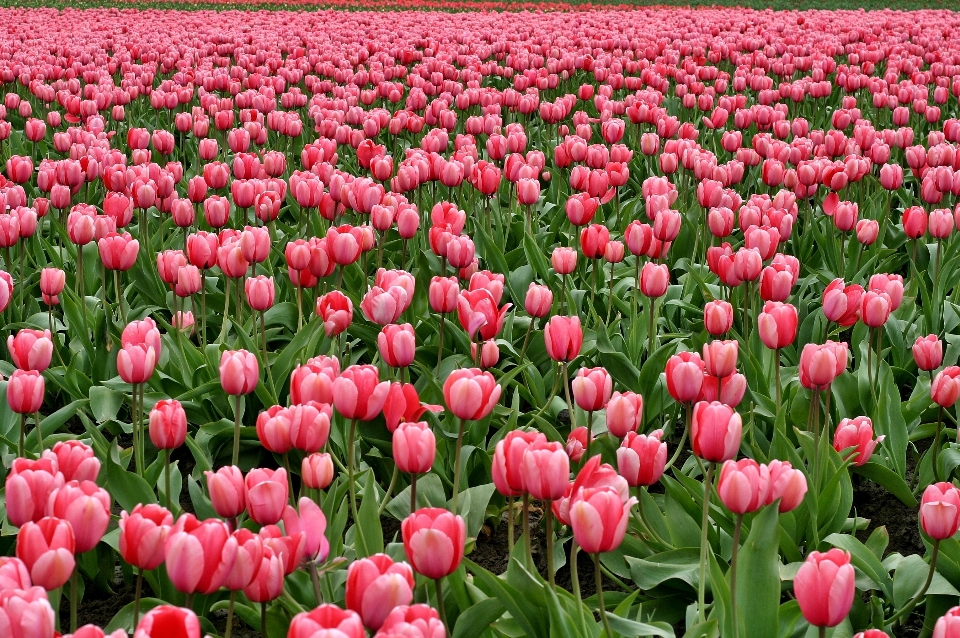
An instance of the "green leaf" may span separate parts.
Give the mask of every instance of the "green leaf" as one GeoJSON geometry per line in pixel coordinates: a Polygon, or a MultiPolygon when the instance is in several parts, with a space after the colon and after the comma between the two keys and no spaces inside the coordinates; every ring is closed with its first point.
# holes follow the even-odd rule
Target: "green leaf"
{"type": "Polygon", "coordinates": [[[832,534],[824,539],[825,542],[851,553],[851,562],[881,588],[886,597],[891,596],[893,591],[893,582],[880,560],[870,549],[853,536],[841,534],[832,534]]]}
{"type": "Polygon", "coordinates": [[[908,485],[906,484],[901,475],[883,466],[873,462],[869,462],[861,466],[852,466],[851,470],[880,485],[901,501],[901,502],[909,507],[916,507],[918,503],[908,485]]]}
{"type": "MultiPolygon", "coordinates": [[[[928,575],[930,566],[918,555],[910,555],[905,557],[900,561],[894,574],[893,583],[893,600],[896,608],[900,609],[919,592],[928,575]]],[[[925,595],[941,595],[960,596],[960,592],[956,589],[938,573],[934,573],[932,581],[925,595]]]]}
{"type": "Polygon", "coordinates": [[[378,511],[379,507],[374,479],[371,474],[367,479],[362,501],[358,513],[358,519],[355,531],[355,551],[358,558],[364,557],[383,552],[383,535],[378,511]]]}
{"type": "Polygon", "coordinates": [[[123,509],[129,512],[138,504],[157,503],[156,496],[148,483],[137,474],[124,470],[119,463],[119,450],[115,441],[106,462],[106,487],[123,509]]]}
{"type": "MultiPolygon", "coordinates": [[[[122,629],[129,633],[133,633],[133,622],[134,602],[131,602],[126,605],[118,612],[104,629],[105,632],[112,633],[118,629],[122,629]]],[[[148,597],[140,599],[140,619],[148,611],[156,607],[167,603],[163,600],[148,597]]]]}
{"type": "Polygon", "coordinates": [[[675,638],[675,634],[672,628],[668,624],[659,622],[654,624],[649,624],[623,618],[608,612],[607,618],[611,628],[616,632],[628,636],[656,636],[662,638],[675,638]]]}
{"type": "Polygon", "coordinates": [[[542,616],[537,613],[541,610],[535,605],[530,605],[526,595],[467,558],[463,560],[465,566],[474,576],[479,585],[483,589],[491,596],[500,600],[506,609],[522,628],[527,637],[547,637],[542,616]]]}
{"type": "Polygon", "coordinates": [[[120,409],[123,405],[125,398],[124,394],[105,386],[97,385],[90,387],[89,394],[90,406],[94,417],[99,424],[109,420],[115,420],[120,409]]]}
{"type": "Polygon", "coordinates": [[[778,635],[778,616],[780,597],[780,579],[778,567],[779,526],[778,508],[769,505],[759,513],[752,523],[749,535],[740,550],[737,564],[738,572],[742,577],[738,578],[736,592],[738,606],[743,610],[741,615],[744,622],[744,638],[767,638],[778,635]]]}
{"type": "Polygon", "coordinates": [[[669,580],[681,580],[696,589],[699,579],[699,551],[691,549],[681,549],[656,554],[645,559],[626,557],[626,561],[630,567],[631,575],[634,581],[641,590],[649,590],[669,580]]]}
{"type": "Polygon", "coordinates": [[[468,608],[458,617],[453,633],[452,638],[479,638],[483,632],[487,630],[489,625],[501,617],[505,610],[504,604],[496,598],[486,598],[468,608]]]}

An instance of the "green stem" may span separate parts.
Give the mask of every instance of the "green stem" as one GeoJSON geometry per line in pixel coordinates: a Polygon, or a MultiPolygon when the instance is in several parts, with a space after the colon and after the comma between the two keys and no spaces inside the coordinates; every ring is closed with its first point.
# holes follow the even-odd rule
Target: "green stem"
{"type": "Polygon", "coordinates": [[[21,423],[19,440],[18,451],[18,456],[22,458],[25,457],[25,439],[26,417],[25,413],[21,415],[21,423]]]}
{"type": "Polygon", "coordinates": [[[591,458],[591,453],[592,441],[593,411],[588,411],[587,437],[586,448],[584,458],[584,463],[591,458]]]}
{"type": "Polygon", "coordinates": [[[440,313],[440,323],[438,343],[438,354],[436,374],[439,375],[442,358],[444,333],[445,315],[444,313],[440,313]]]}
{"type": "Polygon", "coordinates": [[[290,506],[296,508],[296,498],[292,480],[293,476],[289,461],[289,454],[285,452],[282,456],[283,464],[287,477],[290,506]]]}
{"type": "Polygon", "coordinates": [[[552,589],[556,589],[554,570],[553,549],[554,551],[553,526],[553,516],[551,506],[551,501],[547,500],[544,504],[544,514],[546,518],[546,561],[547,565],[548,581],[552,589]]]}
{"type": "Polygon", "coordinates": [[[638,505],[638,511],[639,519],[643,526],[652,538],[658,543],[669,550],[675,549],[674,548],[671,543],[664,540],[655,530],[647,518],[643,504],[642,494],[641,493],[645,488],[638,486],[636,489],[638,505]]]}
{"type": "Polygon", "coordinates": [[[936,565],[939,553],[940,540],[934,540],[932,549],[930,567],[924,584],[918,593],[902,608],[898,611],[890,618],[884,621],[884,626],[890,626],[901,619],[904,616],[908,615],[913,609],[924,597],[931,583],[936,570],[936,565]]]}
{"type": "Polygon", "coordinates": [[[225,628],[224,633],[224,638],[230,638],[232,629],[234,608],[236,596],[236,591],[231,590],[230,594],[225,628]]]}
{"type": "Polygon", "coordinates": [[[698,616],[701,623],[706,621],[705,599],[706,587],[706,568],[708,548],[709,513],[712,484],[716,465],[712,462],[708,462],[704,483],[702,523],[701,528],[701,540],[699,569],[698,596],[698,616]]]}
{"type": "Polygon", "coordinates": [[[568,369],[568,364],[565,362],[562,363],[563,371],[563,379],[565,395],[571,424],[571,431],[575,430],[577,426],[576,423],[576,413],[575,406],[571,399],[568,369]]]}
{"type": "Polygon", "coordinates": [[[413,513],[417,509],[416,505],[417,499],[417,474],[413,474],[411,480],[410,512],[413,513]]]}
{"type": "Polygon", "coordinates": [[[939,444],[942,428],[943,407],[941,406],[938,412],[938,418],[935,437],[933,443],[933,455],[932,462],[935,483],[940,481],[940,476],[938,460],[939,448],[939,444]]]}
{"type": "Polygon", "coordinates": [[[70,578],[70,624],[71,632],[76,632],[77,626],[77,610],[78,578],[78,573],[79,566],[75,566],[70,578]]]}
{"type": "Polygon", "coordinates": [[[781,359],[780,354],[780,350],[778,347],[775,351],[775,369],[776,391],[776,410],[778,415],[781,409],[782,397],[781,376],[780,363],[781,359]]]}
{"type": "Polygon", "coordinates": [[[378,515],[382,515],[395,487],[398,478],[399,470],[395,464],[394,466],[392,477],[383,499],[378,509],[378,515]]]}
{"type": "Polygon", "coordinates": [[[654,349],[656,325],[655,316],[655,308],[656,302],[654,298],[650,298],[649,303],[649,315],[648,338],[648,347],[647,358],[649,359],[652,355],[654,349]]]}
{"type": "Polygon", "coordinates": [[[266,612],[267,602],[261,602],[261,636],[267,636],[266,627],[266,612]]]}
{"type": "Polygon", "coordinates": [[[512,555],[514,546],[514,497],[507,497],[507,512],[508,516],[507,519],[508,531],[508,555],[512,555]]]}
{"type": "Polygon", "coordinates": [[[348,481],[351,512],[354,524],[360,530],[359,524],[358,511],[356,499],[355,474],[355,443],[357,419],[352,419],[349,431],[348,444],[348,481]]]}
{"type": "Polygon", "coordinates": [[[441,621],[447,628],[447,621],[443,596],[442,589],[442,577],[434,580],[437,602],[437,610],[441,621]]]}
{"type": "Polygon", "coordinates": [[[599,608],[601,618],[604,628],[606,638],[614,638],[615,635],[610,627],[605,608],[602,585],[602,575],[599,554],[593,554],[593,558],[595,567],[595,577],[599,608]]]}
{"type": "Polygon", "coordinates": [[[531,316],[529,325],[527,330],[525,336],[522,346],[519,358],[519,364],[523,364],[525,355],[529,341],[536,319],[531,316]]]}
{"type": "Polygon", "coordinates": [[[140,601],[142,592],[143,574],[143,569],[138,567],[135,591],[135,596],[133,614],[133,628],[135,629],[139,621],[140,605],[140,601]]]}
{"type": "Polygon", "coordinates": [[[170,449],[164,449],[165,463],[165,490],[166,506],[167,510],[171,511],[171,488],[170,465],[170,449]]]}
{"type": "Polygon", "coordinates": [[[529,494],[524,493],[522,499],[523,530],[524,540],[525,558],[528,568],[532,568],[533,563],[532,556],[531,525],[530,527],[530,499],[529,494]]]}
{"type": "MultiPolygon", "coordinates": [[[[312,585],[317,603],[318,605],[322,604],[323,600],[316,563],[311,561],[309,565],[309,569],[312,585]]],[[[225,638],[229,638],[229,636],[225,636],[225,638]]]]}
{"type": "Polygon", "coordinates": [[[739,638],[739,627],[738,616],[736,580],[737,572],[737,562],[743,519],[743,514],[738,514],[736,520],[732,544],[732,551],[730,569],[731,614],[732,620],[734,638],[739,638]]]}
{"type": "Polygon", "coordinates": [[[578,574],[577,559],[577,555],[579,551],[579,546],[574,538],[571,547],[570,572],[573,592],[578,602],[577,608],[579,621],[582,628],[585,624],[583,608],[584,607],[582,599],[579,579],[578,574]]]}
{"type": "Polygon", "coordinates": [[[685,403],[686,414],[684,431],[673,455],[665,467],[665,471],[670,469],[678,459],[680,454],[683,449],[689,434],[690,425],[692,417],[692,403],[685,403]]]}
{"type": "Polygon", "coordinates": [[[453,484],[453,492],[451,504],[451,511],[457,515],[458,498],[461,469],[461,454],[465,425],[465,419],[459,419],[459,426],[458,435],[455,452],[455,468],[453,484]]]}
{"type": "Polygon", "coordinates": [[[232,466],[238,466],[240,438],[241,424],[241,411],[243,399],[243,395],[236,395],[235,398],[234,410],[235,414],[234,425],[234,436],[232,458],[232,466]]]}

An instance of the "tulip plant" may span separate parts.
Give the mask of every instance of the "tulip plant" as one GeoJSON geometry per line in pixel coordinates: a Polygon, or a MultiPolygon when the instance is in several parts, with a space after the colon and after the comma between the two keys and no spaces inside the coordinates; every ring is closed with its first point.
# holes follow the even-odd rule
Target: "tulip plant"
{"type": "Polygon", "coordinates": [[[272,12],[0,9],[8,33],[0,39],[0,318],[7,341],[0,367],[0,638],[190,638],[259,635],[270,638],[442,638],[652,636],[665,638],[960,637],[960,453],[956,407],[960,394],[960,21],[952,11],[891,12],[590,8],[465,1],[450,6],[503,12],[272,12]],[[854,506],[872,498],[870,511],[905,512],[909,527],[889,529],[854,506]],[[119,611],[96,617],[94,602],[110,598],[119,611]]]}

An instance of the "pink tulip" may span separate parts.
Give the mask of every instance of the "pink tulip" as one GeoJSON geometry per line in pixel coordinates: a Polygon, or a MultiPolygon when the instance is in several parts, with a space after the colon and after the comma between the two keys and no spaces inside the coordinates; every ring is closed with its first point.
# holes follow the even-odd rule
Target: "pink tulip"
{"type": "Polygon", "coordinates": [[[615,391],[606,404],[606,423],[608,431],[618,438],[623,438],[630,432],[636,432],[642,423],[643,409],[643,399],[641,395],[630,392],[620,393],[615,391]]]}
{"type": "Polygon", "coordinates": [[[715,462],[721,462],[729,460],[735,457],[740,445],[742,422],[740,415],[728,406],[717,402],[699,402],[694,407],[692,419],[690,436],[694,454],[705,460],[715,462]]]}
{"type": "Polygon", "coordinates": [[[466,530],[464,520],[460,517],[442,508],[423,508],[414,512],[402,522],[401,527],[404,548],[407,558],[416,572],[427,578],[438,579],[453,573],[459,565],[463,556],[466,530]]]}
{"type": "Polygon", "coordinates": [[[943,345],[939,338],[932,334],[925,337],[918,337],[912,348],[913,357],[919,369],[925,371],[931,371],[936,369],[942,364],[943,356],[943,345]]]}
{"type": "Polygon", "coordinates": [[[52,457],[56,459],[57,467],[62,474],[65,481],[96,481],[101,467],[100,461],[96,458],[94,450],[89,446],[78,440],[59,441],[51,450],[44,451],[44,457],[52,457]]]}
{"type": "Polygon", "coordinates": [[[18,558],[5,556],[0,558],[0,592],[12,589],[29,589],[32,585],[29,572],[25,564],[18,558]]]}
{"type": "Polygon", "coordinates": [[[751,459],[743,459],[739,461],[728,460],[724,462],[719,477],[717,490],[723,504],[732,512],[739,515],[755,511],[766,504],[765,500],[769,490],[769,470],[766,465],[761,465],[751,459]]]}
{"type": "Polygon", "coordinates": [[[802,613],[810,624],[819,627],[832,627],[841,623],[850,611],[855,593],[855,575],[849,553],[836,548],[824,553],[814,551],[810,553],[794,578],[794,591],[802,613]]]}
{"type": "MultiPolygon", "coordinates": [[[[166,570],[174,586],[181,592],[211,594],[221,587],[233,568],[237,553],[237,540],[231,536],[228,526],[222,521],[210,519],[201,522],[191,514],[184,514],[177,521],[170,533],[165,544],[166,560],[166,570]]],[[[141,620],[141,627],[146,619],[141,620]]]]}
{"type": "Polygon", "coordinates": [[[39,411],[43,403],[45,388],[44,378],[37,370],[27,370],[16,369],[8,380],[7,391],[7,402],[12,411],[19,414],[31,414],[39,411]]]}
{"type": "Polygon", "coordinates": [[[66,483],[50,496],[47,506],[47,514],[69,522],[73,528],[77,553],[83,553],[92,550],[102,538],[110,521],[111,498],[109,493],[92,482],[88,481],[81,482],[73,481],[66,483]]]}
{"type": "Polygon", "coordinates": [[[560,498],[564,495],[569,479],[569,458],[561,444],[556,442],[537,441],[527,447],[523,454],[520,469],[523,491],[538,500],[555,500],[560,498]]]}
{"type": "Polygon", "coordinates": [[[621,445],[617,450],[616,456],[619,472],[631,486],[648,486],[658,482],[663,473],[667,457],[667,444],[660,440],[663,434],[662,430],[657,430],[649,435],[638,434],[633,431],[627,432],[621,445]]]}
{"type": "Polygon", "coordinates": [[[49,367],[53,351],[53,345],[50,330],[44,330],[20,329],[15,337],[9,336],[7,342],[12,361],[16,367],[22,370],[33,370],[42,372],[49,367]]]}
{"type": "Polygon", "coordinates": [[[222,389],[229,395],[238,396],[252,393],[259,381],[259,366],[256,355],[245,350],[238,350],[234,351],[224,351],[221,356],[219,371],[222,389]]]}
{"type": "Polygon", "coordinates": [[[176,607],[169,605],[160,605],[148,611],[140,620],[135,630],[133,638],[200,638],[201,632],[199,620],[195,613],[189,609],[176,607]]]}
{"type": "Polygon", "coordinates": [[[12,525],[19,527],[30,521],[37,522],[44,517],[49,496],[64,484],[64,476],[59,472],[57,457],[51,457],[49,453],[39,460],[20,458],[14,459],[5,483],[6,509],[7,517],[12,525]]]}
{"type": "Polygon", "coordinates": [[[579,546],[588,553],[595,554],[614,550],[622,543],[630,516],[629,511],[637,501],[633,496],[624,501],[620,493],[613,487],[598,487],[594,488],[579,488],[571,497],[569,507],[569,520],[575,538],[579,546]]]}
{"type": "Polygon", "coordinates": [[[779,512],[783,513],[791,511],[800,505],[803,500],[808,488],[805,474],[800,470],[792,468],[791,463],[773,460],[768,464],[769,472],[769,488],[764,505],[768,505],[780,500],[779,512]]]}
{"type": "Polygon", "coordinates": [[[121,512],[119,524],[119,551],[121,556],[128,564],[143,570],[154,570],[165,560],[165,542],[172,528],[173,520],[172,514],[163,507],[153,504],[138,504],[131,513],[121,512]]]}
{"type": "Polygon", "coordinates": [[[501,387],[496,381],[492,374],[474,368],[457,370],[449,375],[443,385],[443,394],[446,405],[456,417],[465,420],[480,420],[486,417],[493,409],[499,400],[501,392],[501,387]]]}
{"type": "Polygon", "coordinates": [[[334,469],[332,459],[328,453],[315,453],[304,457],[301,467],[301,478],[307,488],[314,489],[325,489],[329,486],[333,479],[334,469]]]}
{"type": "Polygon", "coordinates": [[[333,397],[334,407],[345,419],[367,421],[374,419],[382,410],[390,385],[388,381],[380,382],[377,368],[370,365],[351,365],[333,383],[333,397]]]}
{"type": "Polygon", "coordinates": [[[665,372],[668,392],[678,403],[691,403],[697,399],[702,387],[705,371],[705,364],[698,354],[689,352],[682,352],[671,357],[667,362],[665,372]]]}
{"type": "Polygon", "coordinates": [[[282,468],[275,470],[256,468],[247,473],[245,479],[247,510],[252,520],[261,525],[273,525],[280,521],[288,496],[288,485],[286,471],[282,468]]]}
{"type": "Polygon", "coordinates": [[[446,638],[447,634],[445,626],[441,621],[436,610],[424,604],[417,604],[409,606],[398,606],[391,611],[383,622],[377,635],[381,638],[446,638]]]}
{"type": "Polygon", "coordinates": [[[839,422],[835,431],[833,445],[837,453],[850,448],[856,448],[845,458],[853,458],[855,466],[861,466],[869,460],[877,445],[886,437],[882,436],[875,438],[871,419],[863,416],[852,419],[846,418],[839,422]]]}
{"type": "Polygon", "coordinates": [[[583,334],[579,316],[566,317],[560,316],[553,316],[544,328],[544,339],[547,352],[551,359],[562,362],[570,362],[578,356],[583,343],[583,334]]]}
{"type": "Polygon", "coordinates": [[[31,521],[22,526],[17,537],[16,554],[30,572],[32,583],[49,591],[64,585],[74,571],[76,546],[73,528],[69,522],[55,517],[45,517],[35,523],[31,521]]]}
{"type": "Polygon", "coordinates": [[[435,459],[436,451],[436,443],[434,434],[426,422],[402,422],[393,433],[393,457],[399,471],[411,474],[423,474],[429,472],[435,459]]]}
{"type": "Polygon", "coordinates": [[[580,369],[571,384],[574,399],[578,406],[585,411],[591,412],[603,409],[611,397],[612,387],[612,377],[603,367],[588,369],[584,368],[580,369]]]}
{"type": "Polygon", "coordinates": [[[960,528],[960,491],[950,483],[942,482],[930,485],[926,488],[921,499],[920,512],[920,522],[924,532],[934,540],[942,540],[952,537],[960,528]]]}
{"type": "Polygon", "coordinates": [[[0,589],[0,629],[4,629],[4,636],[11,638],[52,638],[55,634],[55,616],[54,611],[49,602],[47,593],[43,587],[32,587],[28,586],[22,588],[16,587],[8,589],[0,589]]]}
{"type": "Polygon", "coordinates": [[[409,605],[413,598],[414,577],[412,569],[407,563],[395,562],[385,554],[376,554],[366,558],[357,560],[350,564],[347,574],[346,587],[346,607],[360,615],[365,626],[375,631],[379,629],[390,612],[398,606],[409,605]]]}
{"type": "Polygon", "coordinates": [[[366,633],[361,616],[352,610],[344,610],[332,604],[323,604],[308,612],[301,612],[292,619],[286,638],[366,638],[366,633]]]}
{"type": "Polygon", "coordinates": [[[206,471],[207,485],[212,505],[219,516],[230,519],[235,518],[246,509],[246,489],[241,471],[236,466],[226,466],[219,468],[216,472],[206,471]]]}

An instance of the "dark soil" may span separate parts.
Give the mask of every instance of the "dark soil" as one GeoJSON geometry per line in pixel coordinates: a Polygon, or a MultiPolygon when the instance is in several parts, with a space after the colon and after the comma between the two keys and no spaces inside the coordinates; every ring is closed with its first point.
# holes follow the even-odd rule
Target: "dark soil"
{"type": "MultiPolygon", "coordinates": [[[[99,597],[92,587],[88,589],[82,601],[78,605],[77,616],[78,628],[91,623],[104,628],[123,607],[134,601],[135,595],[135,589],[134,582],[125,583],[118,571],[112,584],[114,591],[113,595],[99,597]]],[[[70,623],[69,584],[64,587],[64,595],[61,600],[59,612],[61,628],[68,631],[70,623]]],[[[144,580],[141,598],[153,597],[153,593],[148,583],[144,580]]]]}

